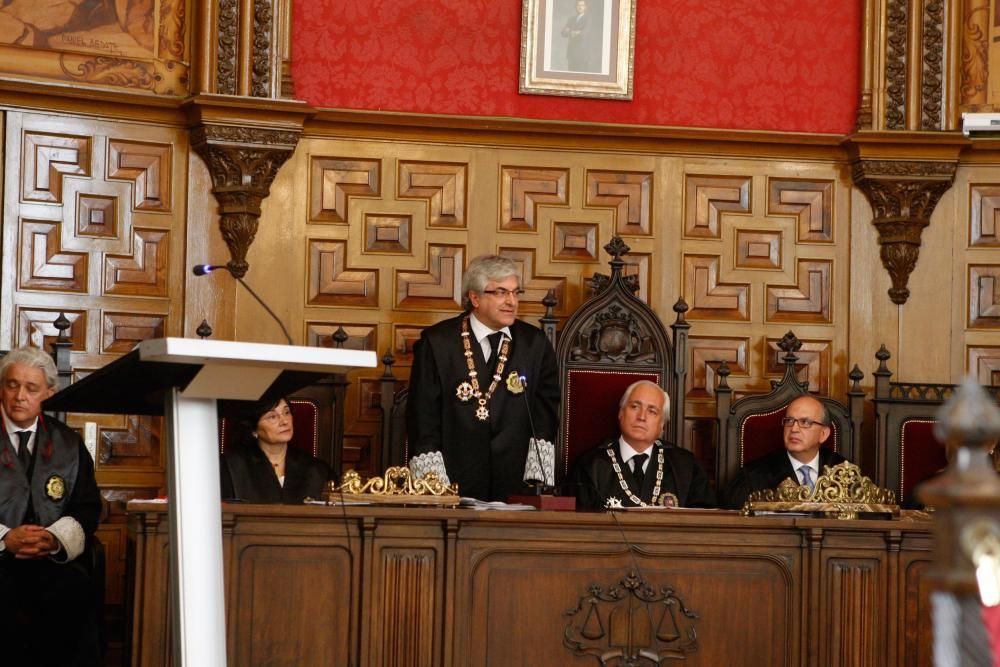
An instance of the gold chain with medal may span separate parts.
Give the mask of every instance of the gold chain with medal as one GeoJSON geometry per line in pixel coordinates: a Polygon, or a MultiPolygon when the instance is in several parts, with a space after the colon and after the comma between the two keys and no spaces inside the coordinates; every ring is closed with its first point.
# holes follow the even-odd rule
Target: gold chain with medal
{"type": "MultiPolygon", "coordinates": [[[[629,490],[628,485],[622,474],[621,464],[618,461],[615,451],[616,447],[613,445],[607,448],[608,455],[612,462],[612,466],[616,473],[621,487],[630,500],[639,507],[646,507],[649,505],[636,496],[629,490]]],[[[656,481],[652,495],[652,503],[656,504],[660,493],[663,478],[664,460],[663,447],[658,447],[656,481]]]]}
{"type": "Polygon", "coordinates": [[[499,384],[508,356],[510,339],[504,336],[500,347],[497,366],[492,381],[485,394],[480,389],[470,340],[469,315],[462,319],[461,328],[461,333],[465,357],[469,373],[469,380],[459,384],[456,390],[456,397],[463,402],[467,402],[474,396],[477,400],[476,418],[486,422],[489,418],[489,411],[487,404],[499,384]]]}

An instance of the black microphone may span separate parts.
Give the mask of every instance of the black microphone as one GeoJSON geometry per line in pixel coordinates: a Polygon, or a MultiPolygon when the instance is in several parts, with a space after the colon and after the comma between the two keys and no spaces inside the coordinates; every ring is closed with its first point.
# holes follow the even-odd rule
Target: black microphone
{"type": "Polygon", "coordinates": [[[230,274],[238,283],[242,285],[265,310],[278,325],[283,333],[289,345],[294,345],[293,341],[288,331],[283,323],[272,310],[252,288],[240,277],[233,273],[229,266],[225,265],[220,265],[198,264],[193,267],[192,271],[195,276],[203,276],[217,270],[224,270],[230,274]]]}
{"type": "Polygon", "coordinates": [[[542,480],[536,480],[535,491],[536,495],[541,495],[547,487],[545,477],[545,468],[540,456],[539,447],[539,442],[533,421],[532,415],[526,392],[527,386],[527,379],[525,375],[518,374],[518,381],[523,390],[521,394],[525,403],[530,429],[535,444],[534,448],[535,459],[543,478],[542,480]]]}

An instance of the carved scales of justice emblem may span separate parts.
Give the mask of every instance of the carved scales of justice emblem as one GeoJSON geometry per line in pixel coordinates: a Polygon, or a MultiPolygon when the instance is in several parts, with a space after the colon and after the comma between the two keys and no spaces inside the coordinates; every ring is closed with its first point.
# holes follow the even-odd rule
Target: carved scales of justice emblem
{"type": "Polygon", "coordinates": [[[476,417],[481,421],[488,421],[490,412],[487,405],[502,377],[505,365],[508,358],[510,343],[510,339],[504,335],[498,355],[498,363],[490,385],[484,394],[480,389],[470,339],[469,316],[462,319],[461,332],[463,347],[463,352],[468,370],[468,380],[460,383],[456,389],[456,397],[463,402],[469,402],[473,397],[477,399],[476,417]]]}

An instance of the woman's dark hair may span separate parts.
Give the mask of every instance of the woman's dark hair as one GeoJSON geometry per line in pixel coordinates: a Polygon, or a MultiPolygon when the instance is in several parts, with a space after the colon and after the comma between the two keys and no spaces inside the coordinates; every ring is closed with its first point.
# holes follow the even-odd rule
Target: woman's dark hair
{"type": "Polygon", "coordinates": [[[267,413],[276,408],[283,400],[290,406],[288,398],[284,396],[267,397],[255,402],[240,402],[234,407],[227,411],[227,416],[234,430],[233,437],[230,441],[243,445],[255,445],[255,439],[253,435],[261,418],[267,413]]]}

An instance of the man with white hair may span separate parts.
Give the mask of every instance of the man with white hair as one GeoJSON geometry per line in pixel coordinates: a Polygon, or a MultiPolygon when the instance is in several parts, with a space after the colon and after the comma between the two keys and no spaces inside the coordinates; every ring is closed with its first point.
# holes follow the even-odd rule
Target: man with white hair
{"type": "Polygon", "coordinates": [[[620,437],[604,443],[580,456],[574,463],[568,478],[568,487],[575,489],[578,509],[593,510],[645,506],[714,507],[714,499],[707,476],[691,452],[679,447],[665,444],[659,439],[668,420],[670,404],[668,395],[656,384],[646,379],[629,385],[622,397],[618,414],[620,437]]]}
{"type": "Polygon", "coordinates": [[[0,596],[0,643],[3,647],[5,664],[59,665],[95,665],[99,663],[96,631],[94,582],[85,559],[79,559],[99,522],[101,502],[92,460],[79,436],[63,423],[42,414],[42,402],[56,391],[58,373],[50,356],[38,348],[24,347],[11,350],[0,362],[0,411],[4,432],[0,440],[0,596]]]}
{"type": "Polygon", "coordinates": [[[448,480],[459,485],[459,494],[488,501],[506,500],[508,496],[526,493],[527,464],[541,458],[551,464],[553,457],[551,446],[557,430],[560,390],[554,351],[541,329],[516,318],[522,291],[516,264],[508,258],[490,255],[476,258],[468,265],[462,285],[464,313],[425,329],[414,347],[414,359],[408,387],[407,412],[408,446],[413,472],[433,471],[446,475],[448,480]],[[532,437],[547,441],[542,457],[528,446],[532,437]]]}

